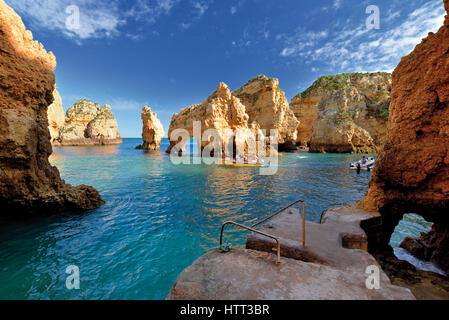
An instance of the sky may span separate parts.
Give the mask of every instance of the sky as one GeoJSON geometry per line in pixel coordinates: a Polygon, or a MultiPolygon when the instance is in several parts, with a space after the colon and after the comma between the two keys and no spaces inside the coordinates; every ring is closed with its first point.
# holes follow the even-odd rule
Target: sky
{"type": "Polygon", "coordinates": [[[79,99],[85,98],[101,104],[111,104],[122,137],[140,137],[142,132],[141,109],[147,104],[157,114],[167,132],[173,114],[188,106],[201,103],[224,81],[232,90],[238,89],[250,79],[261,74],[277,78],[289,101],[292,97],[308,88],[317,78],[323,75],[351,72],[393,71],[401,58],[409,53],[430,32],[436,32],[443,23],[445,13],[442,0],[298,0],[20,0],[5,0],[22,18],[26,26],[46,49],[54,53],[57,60],[56,83],[63,100],[64,111],[79,99]],[[376,12],[368,6],[376,6],[379,10],[379,24],[373,28],[376,12]]]}

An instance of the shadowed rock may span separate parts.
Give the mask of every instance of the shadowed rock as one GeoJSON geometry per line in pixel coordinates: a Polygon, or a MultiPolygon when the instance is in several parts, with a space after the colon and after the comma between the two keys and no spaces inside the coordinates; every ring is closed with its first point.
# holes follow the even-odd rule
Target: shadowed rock
{"type": "Polygon", "coordinates": [[[94,188],[87,186],[72,187],[61,180],[58,170],[50,165],[48,158],[52,151],[48,126],[47,109],[54,101],[53,92],[55,88],[54,70],[56,65],[56,61],[53,53],[47,53],[41,44],[33,40],[31,32],[26,30],[20,18],[4,1],[0,0],[0,205],[3,209],[1,216],[18,216],[26,214],[49,214],[57,212],[73,210],[86,210],[95,208],[105,203],[94,188]]]}
{"type": "MultiPolygon", "coordinates": [[[[411,244],[404,246],[449,271],[449,127],[449,73],[447,72],[449,64],[449,17],[446,16],[444,24],[436,34],[431,33],[407,56],[403,58],[393,73],[393,87],[387,138],[376,162],[369,191],[359,205],[367,210],[377,211],[381,213],[385,230],[383,240],[379,245],[386,246],[394,230],[404,213],[417,213],[436,225],[428,236],[424,236],[419,245],[411,244]]],[[[449,11],[449,0],[444,0],[445,11],[449,11]]]]}

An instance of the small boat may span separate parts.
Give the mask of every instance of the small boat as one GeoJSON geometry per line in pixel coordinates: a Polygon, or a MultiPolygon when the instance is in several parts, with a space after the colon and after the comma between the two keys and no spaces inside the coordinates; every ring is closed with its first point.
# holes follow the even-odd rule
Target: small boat
{"type": "Polygon", "coordinates": [[[349,167],[352,169],[356,170],[358,169],[362,170],[371,171],[373,168],[375,163],[375,159],[373,158],[369,158],[371,159],[365,159],[367,160],[365,164],[362,164],[362,160],[360,160],[356,162],[350,163],[349,167]]]}
{"type": "Polygon", "coordinates": [[[263,165],[259,163],[232,163],[222,162],[222,165],[228,166],[241,167],[260,167],[263,165]]]}

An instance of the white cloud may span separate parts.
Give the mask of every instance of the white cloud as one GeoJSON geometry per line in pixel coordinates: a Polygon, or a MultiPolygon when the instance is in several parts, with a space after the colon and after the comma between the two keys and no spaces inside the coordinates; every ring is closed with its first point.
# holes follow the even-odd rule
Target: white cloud
{"type": "MultiPolygon", "coordinates": [[[[54,31],[61,33],[64,37],[72,39],[79,43],[83,40],[95,38],[106,38],[116,36],[120,34],[120,27],[124,25],[129,19],[142,20],[153,22],[163,14],[169,14],[171,10],[180,0],[135,0],[132,5],[127,10],[123,10],[123,3],[118,0],[100,1],[92,0],[6,0],[10,6],[14,9],[22,16],[26,18],[34,29],[54,31]],[[79,10],[79,28],[67,28],[66,22],[70,14],[65,11],[70,6],[76,6],[79,10]]],[[[130,37],[129,33],[124,35],[130,37]]]]}
{"type": "Polygon", "coordinates": [[[237,7],[236,6],[232,6],[230,10],[232,16],[233,15],[237,12],[237,7]]]}
{"type": "Polygon", "coordinates": [[[283,57],[295,58],[310,62],[320,62],[327,65],[335,72],[366,71],[392,71],[396,66],[402,57],[410,53],[417,44],[431,32],[435,32],[443,24],[445,13],[442,3],[438,1],[426,4],[412,12],[402,23],[389,30],[368,30],[364,24],[356,28],[346,28],[342,30],[333,30],[327,37],[327,31],[317,32],[307,32],[301,29],[285,40],[285,46],[279,54],[283,57]]]}
{"type": "Polygon", "coordinates": [[[334,0],[333,3],[333,7],[334,9],[338,9],[340,8],[342,4],[342,0],[334,0]]]}
{"type": "Polygon", "coordinates": [[[108,37],[112,37],[118,33],[118,27],[125,22],[120,16],[117,1],[100,2],[93,0],[46,0],[35,0],[31,1],[27,0],[7,0],[9,5],[16,10],[19,14],[28,17],[35,28],[43,28],[49,30],[62,32],[63,35],[70,38],[81,39],[108,37]],[[66,12],[66,8],[74,5],[78,6],[80,14],[80,24],[78,29],[67,29],[66,22],[69,16],[66,12]]]}
{"type": "Polygon", "coordinates": [[[205,3],[203,1],[203,3],[199,1],[194,1],[192,4],[193,8],[197,11],[198,18],[201,18],[207,10],[209,6],[205,3]]]}

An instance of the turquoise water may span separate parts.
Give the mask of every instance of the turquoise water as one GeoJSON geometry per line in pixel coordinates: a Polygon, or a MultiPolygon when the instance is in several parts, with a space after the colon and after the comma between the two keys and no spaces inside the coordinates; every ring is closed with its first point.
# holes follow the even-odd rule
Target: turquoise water
{"type": "MultiPolygon", "coordinates": [[[[364,196],[371,174],[367,172],[358,173],[348,169],[348,163],[361,157],[356,155],[284,154],[277,174],[273,176],[259,176],[259,168],[194,165],[174,166],[164,152],[151,153],[133,149],[141,143],[141,139],[124,139],[124,144],[117,146],[80,147],[56,148],[52,161],[59,169],[63,178],[69,183],[92,185],[100,191],[107,204],[96,210],[79,215],[69,214],[19,223],[2,224],[0,228],[0,299],[164,299],[180,272],[206,251],[217,246],[221,223],[228,219],[249,224],[298,199],[304,199],[307,204],[307,220],[319,222],[322,211],[328,208],[355,202],[364,196]],[[80,268],[81,283],[80,290],[68,290],[65,285],[67,275],[65,271],[70,264],[80,268]]],[[[235,246],[244,245],[246,232],[230,228],[226,238],[235,246]]],[[[168,145],[165,139],[162,151],[168,145]]]]}

